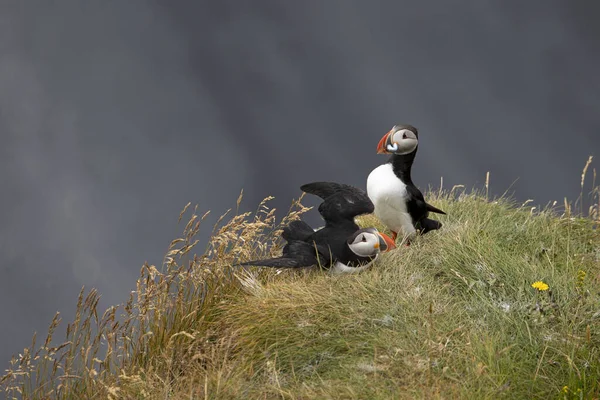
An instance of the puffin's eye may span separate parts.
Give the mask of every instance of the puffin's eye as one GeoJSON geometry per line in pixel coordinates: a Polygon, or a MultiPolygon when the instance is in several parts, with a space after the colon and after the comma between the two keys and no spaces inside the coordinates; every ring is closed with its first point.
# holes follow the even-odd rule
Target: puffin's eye
{"type": "Polygon", "coordinates": [[[363,235],[361,240],[362,242],[366,242],[367,241],[365,236],[363,235]]]}
{"type": "Polygon", "coordinates": [[[402,136],[403,139],[407,139],[407,135],[405,131],[403,134],[403,138],[402,136]]]}

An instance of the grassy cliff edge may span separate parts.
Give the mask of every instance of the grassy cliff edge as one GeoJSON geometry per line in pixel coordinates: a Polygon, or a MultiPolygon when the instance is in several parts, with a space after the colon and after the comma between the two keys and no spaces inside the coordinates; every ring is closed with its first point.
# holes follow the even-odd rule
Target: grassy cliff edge
{"type": "MultiPolygon", "coordinates": [[[[66,326],[66,338],[55,344],[60,317],[56,315],[43,342],[36,342],[12,361],[11,367],[0,380],[0,389],[10,398],[214,399],[269,398],[302,399],[478,398],[541,398],[575,399],[600,398],[600,197],[598,188],[593,189],[588,208],[566,203],[560,212],[550,207],[541,210],[503,198],[489,199],[485,193],[457,188],[426,193],[428,200],[449,214],[440,218],[444,227],[380,257],[372,269],[357,275],[333,276],[317,271],[280,271],[255,268],[232,270],[231,263],[277,254],[282,244],[278,235],[280,226],[309,210],[296,200],[287,216],[278,223],[265,198],[256,212],[221,217],[204,252],[196,254],[202,218],[194,209],[181,237],[171,243],[162,267],[143,265],[137,286],[128,302],[99,313],[97,291],[81,292],[75,320],[66,326]]],[[[374,215],[359,218],[359,225],[382,227],[374,215]]],[[[179,220],[191,211],[187,205],[179,220]]]]}

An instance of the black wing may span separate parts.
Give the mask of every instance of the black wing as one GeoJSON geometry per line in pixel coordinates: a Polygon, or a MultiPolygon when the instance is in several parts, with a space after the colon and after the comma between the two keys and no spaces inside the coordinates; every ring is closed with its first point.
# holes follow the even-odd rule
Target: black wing
{"type": "Polygon", "coordinates": [[[288,242],[295,240],[299,240],[304,241],[308,239],[315,232],[313,228],[305,222],[301,220],[291,221],[285,228],[284,226],[281,236],[288,242]]]}
{"type": "Polygon", "coordinates": [[[318,210],[327,223],[332,223],[344,221],[349,221],[354,222],[354,218],[357,216],[374,212],[374,206],[365,191],[349,185],[330,182],[315,182],[301,186],[301,190],[307,193],[313,194],[318,196],[324,200],[320,205],[318,210]]]}
{"type": "Polygon", "coordinates": [[[445,212],[427,203],[426,202],[422,193],[419,189],[413,186],[409,186],[407,189],[409,194],[413,201],[412,206],[409,202],[408,209],[409,207],[409,212],[413,218],[416,216],[418,221],[421,217],[421,215],[427,216],[427,212],[432,212],[445,215],[447,214],[445,212]]]}
{"type": "Polygon", "coordinates": [[[330,262],[329,257],[320,246],[316,248],[314,245],[303,241],[294,240],[287,243],[283,250],[283,255],[280,257],[269,259],[250,261],[239,264],[241,266],[262,266],[280,268],[298,268],[309,267],[321,264],[326,268],[330,262]]]}

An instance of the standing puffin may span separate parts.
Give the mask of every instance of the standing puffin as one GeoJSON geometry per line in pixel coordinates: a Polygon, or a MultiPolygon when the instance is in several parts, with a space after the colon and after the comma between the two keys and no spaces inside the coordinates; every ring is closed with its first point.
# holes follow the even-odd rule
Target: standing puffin
{"type": "Polygon", "coordinates": [[[364,191],[349,185],[330,182],[315,182],[301,186],[302,191],[318,196],[324,200],[319,206],[318,210],[325,222],[325,226],[315,231],[310,225],[303,221],[293,221],[283,229],[282,236],[287,242],[283,249],[283,253],[281,257],[269,259],[250,261],[238,264],[244,266],[250,265],[283,268],[296,268],[318,266],[337,274],[358,272],[369,268],[381,252],[386,252],[395,248],[394,241],[388,236],[378,231],[374,228],[360,228],[354,220],[357,216],[374,212],[374,206],[364,191]]]}
{"type": "Polygon", "coordinates": [[[410,125],[395,125],[379,142],[377,149],[377,154],[392,154],[388,162],[374,169],[369,175],[367,181],[367,193],[375,208],[374,214],[392,231],[392,237],[395,242],[398,233],[402,234],[407,240],[407,246],[418,231],[424,234],[432,230],[439,229],[442,225],[439,221],[428,219],[429,211],[445,215],[445,212],[427,203],[420,190],[416,187],[411,178],[411,170],[418,148],[418,132],[416,128],[410,125]]]}

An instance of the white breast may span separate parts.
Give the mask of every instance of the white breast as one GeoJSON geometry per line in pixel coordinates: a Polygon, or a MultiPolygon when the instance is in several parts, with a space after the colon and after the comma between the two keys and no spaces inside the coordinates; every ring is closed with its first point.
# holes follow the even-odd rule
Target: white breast
{"type": "Polygon", "coordinates": [[[376,255],[372,261],[359,267],[350,267],[345,264],[338,261],[330,268],[329,272],[334,275],[348,274],[357,273],[365,270],[371,267],[376,259],[377,259],[378,255],[376,255]]]}
{"type": "Polygon", "coordinates": [[[405,184],[394,174],[392,165],[388,163],[375,168],[369,175],[367,181],[367,191],[368,195],[375,207],[375,215],[391,230],[398,233],[399,236],[411,236],[416,232],[413,223],[412,219],[407,211],[406,204],[408,193],[405,184]]]}

